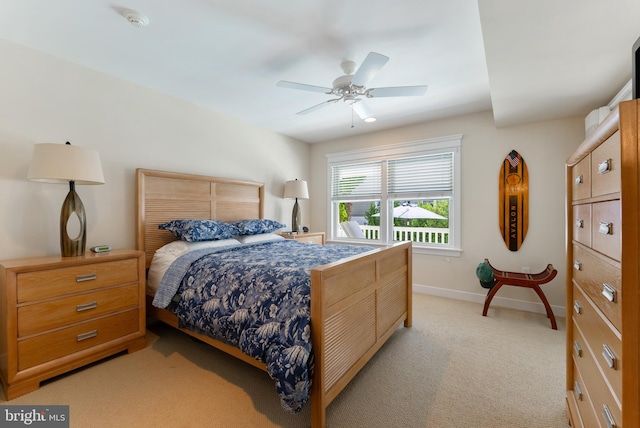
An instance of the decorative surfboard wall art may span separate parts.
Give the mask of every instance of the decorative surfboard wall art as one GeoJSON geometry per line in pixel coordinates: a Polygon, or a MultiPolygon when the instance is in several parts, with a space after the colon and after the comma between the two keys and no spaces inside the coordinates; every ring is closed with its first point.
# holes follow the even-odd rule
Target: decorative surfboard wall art
{"type": "Polygon", "coordinates": [[[528,170],[524,159],[517,151],[512,150],[505,158],[501,167],[499,177],[499,224],[500,230],[507,248],[511,251],[518,251],[526,237],[529,217],[528,212],[529,205],[528,196],[528,170]]]}

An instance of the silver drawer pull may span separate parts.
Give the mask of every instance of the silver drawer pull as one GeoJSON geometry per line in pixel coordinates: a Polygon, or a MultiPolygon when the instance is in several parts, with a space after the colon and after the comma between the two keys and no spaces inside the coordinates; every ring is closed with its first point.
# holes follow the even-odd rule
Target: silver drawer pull
{"type": "Polygon", "coordinates": [[[576,397],[579,401],[582,401],[582,391],[578,381],[575,381],[574,386],[574,390],[576,397]]]}
{"type": "Polygon", "coordinates": [[[77,335],[77,340],[78,342],[92,338],[97,336],[98,333],[97,330],[93,330],[88,332],[82,333],[77,335]]]}
{"type": "Polygon", "coordinates": [[[574,351],[577,357],[582,357],[582,350],[580,345],[578,341],[574,341],[574,351]]]}
{"type": "Polygon", "coordinates": [[[598,230],[600,234],[611,235],[613,234],[613,224],[608,222],[600,222],[598,230]]]}
{"type": "Polygon", "coordinates": [[[93,302],[77,305],[76,307],[76,311],[78,312],[87,311],[85,310],[95,309],[97,306],[97,302],[93,302]]]}
{"type": "Polygon", "coordinates": [[[576,228],[583,228],[584,226],[584,221],[581,219],[577,219],[575,225],[576,228]]]}
{"type": "Polygon", "coordinates": [[[582,270],[582,262],[578,261],[580,260],[575,260],[573,265],[575,270],[580,271],[582,270]]]}
{"type": "Polygon", "coordinates": [[[616,291],[613,287],[606,283],[603,283],[602,295],[609,301],[615,303],[616,301],[616,291]]]}
{"type": "Polygon", "coordinates": [[[578,185],[582,184],[583,182],[583,176],[581,175],[575,178],[575,184],[578,185]]]}
{"type": "Polygon", "coordinates": [[[611,159],[608,159],[598,164],[598,174],[603,174],[607,173],[611,171],[611,159]]]}
{"type": "Polygon", "coordinates": [[[76,278],[76,282],[80,282],[89,281],[97,279],[97,274],[93,273],[91,274],[77,275],[76,278]]]}
{"type": "Polygon", "coordinates": [[[574,310],[576,314],[581,314],[582,308],[582,307],[581,303],[577,300],[575,300],[573,306],[574,310]]]}
{"type": "Polygon", "coordinates": [[[612,415],[607,405],[603,403],[603,406],[602,417],[607,427],[608,428],[615,428],[616,426],[615,420],[614,420],[612,415]]]}
{"type": "Polygon", "coordinates": [[[603,347],[602,355],[604,358],[608,366],[613,369],[616,370],[616,356],[608,345],[604,344],[603,347]]]}

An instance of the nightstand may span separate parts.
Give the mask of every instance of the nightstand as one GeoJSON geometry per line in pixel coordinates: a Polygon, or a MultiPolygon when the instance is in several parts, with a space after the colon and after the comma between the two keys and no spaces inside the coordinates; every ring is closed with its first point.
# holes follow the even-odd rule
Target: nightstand
{"type": "Polygon", "coordinates": [[[289,239],[293,239],[301,242],[317,244],[324,245],[325,241],[325,232],[308,232],[306,233],[293,234],[287,233],[283,233],[281,234],[284,238],[289,239]]]}
{"type": "Polygon", "coordinates": [[[53,256],[0,261],[0,365],[0,374],[6,399],[10,400],[38,389],[41,381],[58,375],[122,351],[133,352],[145,348],[145,261],[143,252],[132,250],[115,250],[105,253],[88,253],[84,256],[72,257],[53,256]]]}

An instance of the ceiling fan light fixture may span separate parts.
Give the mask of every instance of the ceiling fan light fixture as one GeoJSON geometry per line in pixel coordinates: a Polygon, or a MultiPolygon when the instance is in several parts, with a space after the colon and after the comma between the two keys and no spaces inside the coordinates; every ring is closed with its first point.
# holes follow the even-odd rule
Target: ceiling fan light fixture
{"type": "Polygon", "coordinates": [[[375,88],[367,88],[368,83],[388,61],[388,57],[371,51],[357,70],[355,62],[351,61],[343,61],[340,66],[345,74],[335,79],[331,88],[286,81],[279,81],[276,86],[314,92],[320,92],[337,97],[301,111],[295,114],[306,114],[328,105],[342,100],[346,104],[352,107],[352,119],[355,112],[363,121],[370,123],[377,120],[362,99],[375,98],[411,96],[421,96],[426,93],[427,85],[375,88]]]}

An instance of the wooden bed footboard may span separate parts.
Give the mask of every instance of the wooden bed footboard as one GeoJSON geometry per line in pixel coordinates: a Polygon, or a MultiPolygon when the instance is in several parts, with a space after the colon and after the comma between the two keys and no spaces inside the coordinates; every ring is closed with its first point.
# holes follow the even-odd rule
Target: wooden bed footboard
{"type": "Polygon", "coordinates": [[[380,348],[403,321],[405,327],[411,327],[412,319],[412,247],[410,242],[405,242],[370,253],[314,268],[311,272],[311,321],[315,363],[311,398],[312,428],[324,428],[326,424],[326,408],[380,348]]]}

